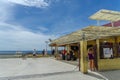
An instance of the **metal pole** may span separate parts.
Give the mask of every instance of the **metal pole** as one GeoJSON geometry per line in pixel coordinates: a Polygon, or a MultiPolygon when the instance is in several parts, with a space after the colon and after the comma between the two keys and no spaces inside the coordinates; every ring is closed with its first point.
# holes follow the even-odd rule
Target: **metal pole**
{"type": "Polygon", "coordinates": [[[46,55],[47,53],[47,41],[46,43],[46,55]]]}
{"type": "Polygon", "coordinates": [[[45,41],[46,45],[46,55],[47,53],[47,47],[48,41],[45,41]]]}
{"type": "Polygon", "coordinates": [[[114,27],[114,22],[111,21],[112,27],[114,27]]]}
{"type": "Polygon", "coordinates": [[[100,21],[98,19],[97,21],[97,26],[99,26],[100,25],[100,21]]]}

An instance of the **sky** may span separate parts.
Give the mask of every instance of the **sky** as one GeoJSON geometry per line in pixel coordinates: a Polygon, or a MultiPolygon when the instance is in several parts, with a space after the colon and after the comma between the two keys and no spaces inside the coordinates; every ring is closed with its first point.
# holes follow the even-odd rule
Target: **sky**
{"type": "MultiPolygon", "coordinates": [[[[34,50],[32,49],[42,50],[46,48],[46,41],[49,41],[49,39],[55,39],[63,35],[65,35],[80,29],[86,27],[90,25],[96,25],[96,21],[94,20],[89,20],[91,19],[87,18],[96,12],[101,9],[107,9],[109,10],[120,11],[120,0],[0,0],[0,51],[7,50],[34,50]]],[[[102,22],[101,25],[103,24],[102,22]]]]}

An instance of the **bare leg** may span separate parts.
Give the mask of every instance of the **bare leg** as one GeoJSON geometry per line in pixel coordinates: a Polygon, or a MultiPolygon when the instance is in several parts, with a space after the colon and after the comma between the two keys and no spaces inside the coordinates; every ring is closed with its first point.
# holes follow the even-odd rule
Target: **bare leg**
{"type": "Polygon", "coordinates": [[[89,65],[90,63],[90,69],[92,72],[92,61],[91,59],[89,65]]]}

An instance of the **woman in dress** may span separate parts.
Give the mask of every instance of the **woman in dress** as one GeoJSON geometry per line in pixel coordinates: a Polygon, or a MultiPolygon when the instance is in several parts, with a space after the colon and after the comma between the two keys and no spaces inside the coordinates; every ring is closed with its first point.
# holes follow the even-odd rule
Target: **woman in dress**
{"type": "Polygon", "coordinates": [[[94,61],[94,56],[93,49],[91,47],[88,51],[88,55],[89,61],[90,70],[93,71],[95,70],[94,61]]]}

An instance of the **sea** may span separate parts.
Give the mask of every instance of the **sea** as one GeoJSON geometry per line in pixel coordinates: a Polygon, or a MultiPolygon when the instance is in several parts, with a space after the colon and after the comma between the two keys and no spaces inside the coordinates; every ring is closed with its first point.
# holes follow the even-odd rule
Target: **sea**
{"type": "MultiPolygon", "coordinates": [[[[32,54],[34,52],[32,51],[0,51],[0,55],[14,55],[18,53],[19,55],[19,53],[24,54],[32,54]]],[[[37,54],[42,54],[42,51],[36,51],[37,54]]],[[[47,54],[51,54],[51,51],[47,51],[47,54]]]]}
{"type": "MultiPolygon", "coordinates": [[[[16,57],[16,55],[29,54],[33,54],[33,51],[28,51],[30,50],[26,51],[0,51],[0,58],[11,58],[16,57]]],[[[42,54],[42,51],[36,51],[36,54],[42,54]]],[[[51,51],[47,51],[47,54],[50,55],[51,53],[51,51]]]]}

